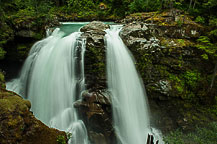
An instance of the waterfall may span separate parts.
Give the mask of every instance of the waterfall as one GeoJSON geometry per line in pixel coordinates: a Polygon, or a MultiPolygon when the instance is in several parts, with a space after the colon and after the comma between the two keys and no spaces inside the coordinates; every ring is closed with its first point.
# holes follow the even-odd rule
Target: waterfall
{"type": "Polygon", "coordinates": [[[121,27],[116,25],[117,26],[111,26],[111,30],[106,30],[107,34],[106,33],[107,61],[107,71],[108,85],[108,89],[111,94],[113,114],[114,123],[114,127],[118,138],[119,144],[145,144],[147,136],[150,131],[149,124],[149,116],[148,111],[147,100],[144,87],[135,67],[133,58],[131,54],[124,44],[119,36],[119,32],[121,29],[121,27]]]}
{"type": "MultiPolygon", "coordinates": [[[[85,59],[86,39],[81,37],[81,32],[77,32],[82,25],[81,23],[69,31],[70,26],[56,28],[50,35],[50,30],[47,31],[47,37],[33,45],[18,78],[11,81],[6,84],[8,90],[14,91],[23,97],[31,101],[32,105],[31,109],[36,117],[48,126],[71,133],[72,136],[68,144],[88,144],[89,142],[86,128],[82,120],[78,119],[78,115],[73,105],[74,102],[81,98],[81,93],[86,90],[85,85],[84,60],[85,59]]],[[[107,74],[108,90],[111,97],[113,115],[114,127],[118,140],[118,144],[145,144],[149,132],[156,137],[161,138],[157,135],[157,131],[153,133],[149,123],[149,113],[145,89],[135,67],[133,57],[119,36],[121,26],[115,25],[117,26],[111,26],[111,29],[106,30],[105,40],[107,49],[107,74]]]]}
{"type": "Polygon", "coordinates": [[[33,45],[30,52],[28,57],[25,62],[20,74],[19,78],[7,83],[7,89],[15,92],[26,98],[31,101],[32,105],[31,109],[36,117],[48,126],[52,127],[72,133],[72,137],[68,143],[75,144],[88,144],[88,139],[87,132],[85,126],[81,120],[79,120],[76,111],[73,106],[73,104],[79,97],[82,91],[85,90],[84,81],[84,69],[83,65],[85,49],[85,40],[80,37],[81,32],[74,32],[67,36],[57,27],[51,35],[33,45]]]}

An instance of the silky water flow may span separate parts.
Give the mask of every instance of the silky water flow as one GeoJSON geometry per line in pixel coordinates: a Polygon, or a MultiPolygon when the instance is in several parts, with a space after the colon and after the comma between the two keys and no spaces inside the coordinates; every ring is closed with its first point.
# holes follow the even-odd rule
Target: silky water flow
{"type": "MultiPolygon", "coordinates": [[[[106,36],[105,40],[107,49],[107,72],[108,90],[110,93],[112,104],[114,126],[118,139],[118,144],[145,144],[147,139],[148,134],[152,134],[157,140],[161,139],[160,137],[159,132],[155,129],[150,127],[148,106],[145,89],[142,81],[135,67],[134,61],[133,57],[130,52],[124,44],[122,40],[119,35],[121,29],[121,25],[113,25],[110,29],[106,30],[106,36]]],[[[162,140],[160,140],[160,143],[163,143],[162,140]]]]}
{"type": "Polygon", "coordinates": [[[19,78],[13,80],[7,83],[7,89],[15,92],[26,98],[31,101],[32,105],[31,109],[36,117],[48,126],[56,128],[71,133],[71,138],[69,141],[70,144],[88,144],[88,138],[86,129],[84,123],[78,119],[76,111],[73,106],[73,103],[78,99],[77,97],[85,89],[84,84],[84,69],[83,65],[85,48],[85,40],[80,38],[80,32],[75,32],[65,37],[64,34],[59,28],[56,28],[52,34],[46,38],[34,44],[30,51],[29,55],[25,62],[20,74],[19,78]]]}

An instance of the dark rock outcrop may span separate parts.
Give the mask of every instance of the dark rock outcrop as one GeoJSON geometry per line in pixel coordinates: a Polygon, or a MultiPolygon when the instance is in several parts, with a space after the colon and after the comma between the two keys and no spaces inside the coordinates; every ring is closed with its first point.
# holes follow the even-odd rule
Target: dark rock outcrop
{"type": "Polygon", "coordinates": [[[81,31],[85,33],[82,34],[82,37],[86,39],[86,43],[85,60],[85,67],[84,65],[85,71],[85,80],[87,85],[87,89],[95,90],[101,90],[106,88],[106,63],[105,59],[106,59],[105,49],[104,38],[105,34],[106,34],[104,30],[105,30],[110,27],[102,22],[94,21],[90,23],[81,28],[81,31]]]}
{"type": "Polygon", "coordinates": [[[111,104],[108,96],[105,96],[105,93],[97,92],[93,92],[89,93],[85,91],[82,95],[82,100],[75,102],[74,106],[78,111],[87,128],[89,136],[90,141],[95,144],[111,144],[115,142],[115,135],[114,130],[112,124],[111,108],[111,104]]]}

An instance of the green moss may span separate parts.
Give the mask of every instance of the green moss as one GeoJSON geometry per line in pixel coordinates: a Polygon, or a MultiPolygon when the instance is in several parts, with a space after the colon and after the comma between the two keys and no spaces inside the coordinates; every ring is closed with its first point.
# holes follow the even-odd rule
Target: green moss
{"type": "Polygon", "coordinates": [[[61,135],[59,135],[58,137],[57,135],[57,140],[56,140],[58,144],[67,144],[65,136],[61,135]]]}
{"type": "Polygon", "coordinates": [[[202,54],[201,56],[204,60],[208,60],[209,59],[207,54],[202,54]]]}
{"type": "MultiPolygon", "coordinates": [[[[166,38],[168,39],[164,38],[161,40],[161,45],[167,47],[168,48],[179,48],[190,47],[195,45],[194,42],[191,41],[186,39],[172,39],[166,38]]],[[[170,49],[172,50],[174,49],[170,49]]]]}
{"type": "Polygon", "coordinates": [[[40,33],[36,33],[33,35],[33,39],[34,38],[38,40],[42,39],[43,37],[44,36],[40,33]]]}
{"type": "Polygon", "coordinates": [[[0,74],[0,82],[4,82],[5,81],[4,76],[4,75],[1,71],[0,74]]]}
{"type": "Polygon", "coordinates": [[[188,71],[182,74],[177,75],[170,73],[169,76],[169,80],[170,80],[172,84],[172,88],[175,96],[176,94],[177,96],[190,101],[194,101],[195,99],[195,94],[194,90],[195,90],[199,83],[200,77],[200,73],[199,73],[196,71],[188,71]]]}
{"type": "Polygon", "coordinates": [[[5,82],[4,74],[0,71],[0,88],[5,88],[6,87],[5,82]]]}
{"type": "Polygon", "coordinates": [[[210,111],[208,112],[214,113],[217,117],[217,105],[215,105],[211,106],[208,110],[210,111]]]}
{"type": "Polygon", "coordinates": [[[25,59],[28,55],[28,53],[31,47],[31,43],[27,43],[25,44],[18,44],[17,46],[17,50],[18,58],[21,59],[25,59]]]}
{"type": "Polygon", "coordinates": [[[197,43],[196,47],[204,52],[207,56],[206,57],[203,53],[202,57],[205,56],[205,59],[209,58],[208,55],[214,58],[217,58],[217,44],[212,43],[209,37],[205,36],[201,36],[197,39],[198,45],[197,43]]]}
{"type": "Polygon", "coordinates": [[[3,59],[4,59],[6,52],[1,46],[0,48],[0,60],[3,59]]]}
{"type": "Polygon", "coordinates": [[[198,71],[194,70],[196,71],[188,71],[181,75],[181,77],[183,77],[185,81],[185,85],[186,83],[191,89],[195,89],[197,87],[198,83],[201,79],[201,75],[198,71]]]}
{"type": "Polygon", "coordinates": [[[195,22],[203,24],[205,23],[205,18],[200,16],[197,16],[195,20],[195,22]]]}
{"type": "Polygon", "coordinates": [[[175,22],[177,22],[177,26],[179,27],[183,27],[181,26],[185,23],[183,23],[183,19],[179,19],[175,22]]]}

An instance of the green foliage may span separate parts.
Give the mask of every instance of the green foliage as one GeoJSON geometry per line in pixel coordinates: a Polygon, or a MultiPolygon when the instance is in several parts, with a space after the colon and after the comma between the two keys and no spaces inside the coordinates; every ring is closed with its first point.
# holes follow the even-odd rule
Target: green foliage
{"type": "Polygon", "coordinates": [[[185,85],[186,83],[189,87],[189,88],[193,89],[197,87],[195,86],[197,86],[199,81],[201,78],[200,77],[200,73],[196,71],[189,71],[185,72],[182,76],[184,78],[185,82],[185,85]]]}
{"type": "Polygon", "coordinates": [[[178,18],[177,23],[178,27],[182,27],[183,23],[183,20],[179,19],[178,18]]]}
{"type": "Polygon", "coordinates": [[[67,0],[68,6],[68,10],[71,12],[82,13],[95,10],[96,8],[96,6],[92,0],[81,0],[83,1],[79,0],[67,0]]]}
{"type": "Polygon", "coordinates": [[[195,22],[197,22],[203,24],[205,23],[205,18],[200,16],[197,16],[195,20],[195,22]]]}
{"type": "Polygon", "coordinates": [[[3,60],[6,53],[6,51],[2,50],[4,49],[0,47],[0,61],[2,58],[3,60]]]}
{"type": "Polygon", "coordinates": [[[0,82],[4,82],[5,81],[4,76],[4,75],[0,69],[0,82]]]}
{"type": "Polygon", "coordinates": [[[194,101],[195,95],[193,92],[194,92],[198,85],[200,80],[201,80],[201,75],[198,71],[194,70],[194,71],[189,70],[182,74],[177,75],[170,73],[169,74],[169,80],[171,81],[172,85],[172,87],[177,96],[182,98],[183,99],[191,101],[194,101]]]}
{"type": "Polygon", "coordinates": [[[207,54],[202,54],[201,56],[203,59],[208,60],[209,59],[207,54]]]}
{"type": "Polygon", "coordinates": [[[155,11],[160,9],[161,5],[161,1],[159,0],[154,0],[150,1],[146,0],[134,0],[133,2],[129,4],[129,11],[132,13],[138,12],[151,11],[155,11]]]}
{"type": "Polygon", "coordinates": [[[217,29],[213,29],[215,30],[210,31],[209,36],[217,37],[217,29]]]}
{"type": "Polygon", "coordinates": [[[182,137],[183,133],[179,130],[177,130],[173,132],[169,132],[171,133],[165,137],[164,138],[164,142],[167,144],[184,144],[182,137]]]}
{"type": "Polygon", "coordinates": [[[0,68],[0,88],[5,88],[6,87],[5,82],[5,78],[3,73],[0,68]]]}
{"type": "Polygon", "coordinates": [[[66,133],[67,137],[67,141],[68,140],[72,137],[72,133],[68,132],[66,133]]]}
{"type": "MultiPolygon", "coordinates": [[[[213,106],[209,108],[209,112],[214,113],[217,117],[217,105],[213,105],[213,106]]],[[[217,102],[217,98],[216,96],[216,100],[217,102]]]]}
{"type": "Polygon", "coordinates": [[[212,26],[213,26],[217,27],[217,18],[213,17],[211,17],[209,21],[209,25],[212,26]]]}
{"type": "Polygon", "coordinates": [[[170,74],[169,77],[170,80],[172,81],[174,89],[179,93],[176,94],[181,95],[183,95],[183,93],[185,90],[185,84],[183,80],[178,77],[178,75],[176,75],[170,74]]]}
{"type": "Polygon", "coordinates": [[[177,130],[169,133],[169,135],[165,136],[164,139],[165,143],[170,144],[188,144],[186,143],[193,144],[213,144],[217,142],[217,134],[216,136],[217,128],[217,123],[215,122],[209,124],[205,127],[196,127],[196,130],[193,132],[186,134],[181,131],[182,130],[177,130]]]}
{"type": "Polygon", "coordinates": [[[67,144],[65,137],[66,136],[60,135],[58,135],[57,138],[57,143],[60,144],[67,144]]]}
{"type": "MultiPolygon", "coordinates": [[[[210,38],[206,36],[200,36],[198,40],[197,41],[199,44],[196,45],[197,48],[202,50],[206,53],[205,54],[210,56],[214,58],[217,58],[217,45],[212,43],[210,40],[210,38]]],[[[201,57],[204,57],[204,53],[203,56],[201,57]]]]}

